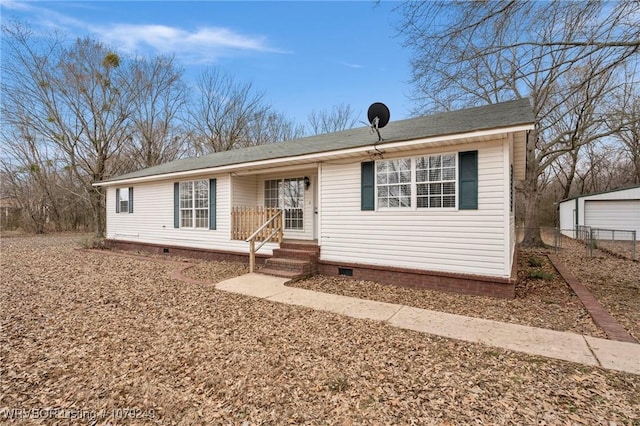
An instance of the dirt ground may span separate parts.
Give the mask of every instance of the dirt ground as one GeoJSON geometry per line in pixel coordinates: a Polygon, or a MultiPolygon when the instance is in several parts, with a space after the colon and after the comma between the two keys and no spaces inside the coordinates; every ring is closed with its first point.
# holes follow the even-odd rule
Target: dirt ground
{"type": "MultiPolygon", "coordinates": [[[[0,238],[1,257],[0,296],[0,423],[13,419],[16,424],[342,424],[424,424],[428,425],[505,424],[559,424],[624,425],[640,423],[640,377],[397,329],[387,325],[216,291],[213,285],[191,285],[169,277],[176,264],[78,250],[78,237],[0,238]]],[[[243,272],[243,265],[198,262],[189,274],[214,280],[243,272]]]]}

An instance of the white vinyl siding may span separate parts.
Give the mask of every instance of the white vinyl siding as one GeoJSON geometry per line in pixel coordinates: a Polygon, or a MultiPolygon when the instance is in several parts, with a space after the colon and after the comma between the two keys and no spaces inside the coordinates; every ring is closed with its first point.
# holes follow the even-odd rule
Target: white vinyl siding
{"type": "Polygon", "coordinates": [[[509,236],[505,243],[505,262],[508,267],[507,271],[512,271],[514,261],[517,239],[515,224],[515,173],[513,161],[514,159],[514,147],[513,138],[508,137],[507,142],[503,146],[503,156],[505,164],[509,166],[504,171],[505,197],[505,216],[509,219],[505,229],[505,234],[509,236]]]}
{"type": "MultiPolygon", "coordinates": [[[[229,173],[199,176],[195,179],[217,179],[217,215],[216,230],[189,228],[174,228],[173,180],[135,184],[135,215],[117,215],[114,208],[107,208],[107,238],[146,243],[247,253],[248,243],[230,239],[230,205],[259,206],[264,205],[264,180],[310,176],[311,186],[304,193],[304,231],[286,231],[285,238],[314,239],[314,218],[320,217],[318,241],[321,246],[321,260],[410,268],[421,270],[508,277],[511,265],[505,264],[505,248],[511,247],[507,230],[511,225],[508,204],[508,183],[505,178],[509,157],[504,155],[506,140],[497,140],[423,150],[415,150],[394,154],[399,158],[412,158],[474,150],[478,150],[478,210],[428,209],[388,209],[384,211],[361,211],[360,161],[370,161],[368,157],[353,158],[350,162],[326,162],[315,169],[232,177],[229,173]],[[314,214],[314,192],[318,188],[318,198],[321,202],[318,215],[314,214]],[[233,198],[231,194],[231,179],[233,179],[233,198]],[[316,170],[321,170],[321,176],[316,176],[316,170]]],[[[115,187],[107,187],[107,206],[115,206],[115,187]]],[[[269,243],[259,252],[269,255],[278,244],[269,243]]],[[[394,159],[394,155],[388,154],[384,159],[394,159]]]]}
{"type": "Polygon", "coordinates": [[[258,179],[254,174],[249,176],[233,176],[233,206],[238,207],[253,207],[258,206],[258,179]]]}
{"type": "Polygon", "coordinates": [[[559,210],[560,232],[564,235],[572,238],[576,238],[577,236],[575,232],[576,224],[576,213],[577,215],[576,206],[577,203],[575,199],[573,199],[559,204],[559,210]]]}
{"type": "MultiPolygon", "coordinates": [[[[230,239],[230,213],[229,174],[206,176],[206,179],[217,178],[217,209],[216,230],[193,228],[174,228],[173,191],[173,181],[155,182],[135,185],[135,210],[136,214],[127,216],[116,214],[114,209],[107,209],[107,238],[112,239],[146,243],[239,252],[248,253],[248,243],[230,239]]],[[[110,186],[107,190],[107,202],[111,205],[115,205],[115,188],[110,186]]],[[[259,252],[268,256],[277,245],[273,243],[267,243],[259,252]]]]}
{"type": "MultiPolygon", "coordinates": [[[[503,176],[505,167],[502,142],[465,146],[463,150],[478,149],[478,209],[454,211],[439,209],[400,209],[381,211],[360,211],[360,164],[356,162],[349,164],[322,164],[322,215],[321,260],[358,263],[384,266],[388,265],[425,270],[507,277],[510,273],[510,265],[505,265],[505,248],[508,244],[509,235],[504,232],[509,223],[504,203],[508,196],[503,176]]],[[[421,152],[423,156],[440,152],[421,152]]]]}

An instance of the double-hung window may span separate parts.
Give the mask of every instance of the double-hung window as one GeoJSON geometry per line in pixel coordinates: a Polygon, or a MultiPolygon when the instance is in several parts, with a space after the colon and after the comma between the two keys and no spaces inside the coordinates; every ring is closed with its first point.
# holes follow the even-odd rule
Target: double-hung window
{"type": "Polygon", "coordinates": [[[439,154],[405,159],[381,160],[376,162],[376,195],[378,208],[416,208],[420,209],[433,208],[456,208],[457,170],[457,154],[439,154]]]}
{"type": "Polygon", "coordinates": [[[125,188],[116,188],[116,213],[133,213],[133,187],[125,188]]]}
{"type": "Polygon", "coordinates": [[[180,228],[209,228],[209,180],[195,180],[197,181],[180,182],[179,187],[179,196],[180,228]]]}
{"type": "Polygon", "coordinates": [[[424,157],[415,158],[416,180],[416,192],[417,196],[416,200],[418,208],[456,208],[456,155],[450,154],[444,155],[435,155],[424,157]]]}
{"type": "Polygon", "coordinates": [[[394,160],[378,161],[376,164],[376,178],[378,194],[378,207],[411,207],[411,188],[412,184],[411,173],[411,159],[402,159],[400,160],[394,160]]]}

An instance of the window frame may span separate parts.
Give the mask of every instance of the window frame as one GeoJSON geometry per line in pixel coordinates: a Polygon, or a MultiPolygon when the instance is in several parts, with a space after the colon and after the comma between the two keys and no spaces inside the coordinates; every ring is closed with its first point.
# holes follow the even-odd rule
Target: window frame
{"type": "MultiPolygon", "coordinates": [[[[459,211],[459,189],[458,187],[460,179],[458,152],[445,152],[439,153],[393,158],[374,161],[375,211],[393,211],[397,212],[406,211],[429,211],[436,212],[459,211]],[[379,183],[378,170],[379,172],[378,163],[382,162],[401,161],[410,160],[410,172],[411,178],[409,183],[398,183],[404,185],[408,185],[410,189],[410,204],[407,206],[389,207],[380,205],[380,196],[379,191],[380,187],[396,185],[393,183],[379,183]],[[418,195],[418,185],[443,184],[452,184],[454,195],[454,206],[438,207],[418,206],[418,198],[424,198],[424,195],[418,195]],[[417,181],[418,170],[417,166],[420,159],[427,159],[427,164],[432,157],[440,157],[440,165],[439,169],[441,174],[443,170],[442,161],[442,157],[450,156],[453,160],[454,176],[454,180],[446,179],[442,179],[442,174],[440,180],[432,181],[417,181]]],[[[428,174],[430,169],[420,169],[428,174]]],[[[441,199],[447,195],[440,192],[441,199]]]]}
{"type": "Polygon", "coordinates": [[[132,187],[117,187],[116,190],[116,201],[117,205],[116,212],[118,214],[127,214],[131,213],[130,202],[130,196],[132,191],[132,187]],[[123,209],[123,202],[126,202],[126,209],[123,209]],[[125,199],[122,198],[127,198],[125,199]]]}
{"type": "Polygon", "coordinates": [[[374,181],[376,186],[376,206],[381,209],[410,209],[413,203],[412,200],[414,193],[413,187],[414,177],[413,168],[414,170],[414,162],[412,158],[396,158],[392,159],[375,161],[375,177],[374,181]],[[397,163],[401,165],[400,167],[388,167],[389,163],[397,163]],[[397,199],[397,206],[391,206],[391,200],[397,199]],[[409,187],[409,192],[408,196],[403,193],[403,189],[409,187]],[[392,188],[397,188],[397,193],[392,196],[391,192],[392,188]],[[402,163],[408,163],[408,170],[402,168],[402,163]],[[386,200],[386,206],[380,206],[380,200],[386,200]],[[380,193],[381,188],[385,188],[386,194],[382,195],[380,193]],[[380,170],[382,164],[385,164],[384,170],[380,170]],[[380,182],[383,176],[385,177],[384,182],[380,182]],[[408,205],[404,204],[408,198],[408,205]],[[408,181],[405,179],[408,173],[408,181]]]}
{"type": "Polygon", "coordinates": [[[210,183],[209,179],[195,179],[197,180],[184,181],[178,182],[178,212],[179,216],[178,223],[180,229],[209,230],[210,220],[210,183]],[[186,193],[189,185],[189,197],[183,197],[183,188],[186,193]],[[207,196],[202,197],[203,191],[207,196]],[[189,217],[184,216],[188,211],[189,217]],[[200,185],[199,189],[196,185],[200,185]]]}
{"type": "Polygon", "coordinates": [[[306,200],[304,181],[304,177],[293,177],[289,178],[283,178],[265,179],[263,182],[263,206],[268,207],[277,208],[283,210],[284,217],[285,231],[290,232],[305,232],[305,198],[306,200]],[[287,198],[286,195],[286,185],[298,185],[297,193],[302,195],[296,198],[300,205],[296,207],[286,207],[287,198]],[[296,215],[292,214],[297,211],[296,215]],[[273,197],[274,193],[277,197],[273,197]]]}
{"type": "Polygon", "coordinates": [[[458,209],[458,171],[459,167],[457,154],[449,153],[442,153],[423,156],[413,158],[415,167],[415,171],[416,177],[415,181],[416,193],[415,197],[416,203],[416,209],[458,209]],[[430,188],[434,185],[440,185],[440,190],[438,194],[432,194],[430,190],[426,195],[418,193],[418,185],[424,185],[430,188]],[[418,159],[424,159],[428,164],[427,168],[420,169],[420,171],[424,171],[427,177],[427,180],[418,181],[418,159]],[[436,199],[440,199],[440,206],[420,206],[418,202],[419,197],[430,201],[436,199]],[[445,171],[453,168],[453,179],[445,179],[445,171]],[[453,195],[453,206],[450,205],[444,206],[445,197],[450,198],[453,195]],[[453,165],[445,165],[444,162],[445,157],[451,157],[453,160],[453,165]],[[445,185],[453,185],[453,194],[445,192],[445,185]],[[431,165],[432,159],[439,158],[439,165],[435,166],[431,165]],[[431,180],[431,174],[438,171],[439,178],[435,178],[431,180]]]}

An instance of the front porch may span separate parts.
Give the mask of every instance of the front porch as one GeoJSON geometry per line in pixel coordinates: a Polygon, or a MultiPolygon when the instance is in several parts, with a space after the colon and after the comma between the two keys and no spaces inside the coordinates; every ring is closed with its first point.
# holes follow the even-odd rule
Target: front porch
{"type": "MultiPolygon", "coordinates": [[[[263,224],[279,211],[282,211],[282,234],[279,241],[283,239],[304,240],[314,240],[318,238],[317,232],[318,186],[318,174],[317,166],[294,170],[284,169],[278,172],[270,172],[261,171],[240,173],[231,175],[231,240],[246,240],[263,224]]],[[[273,229],[269,227],[259,236],[260,240],[266,238],[273,229]]]]}
{"type": "Polygon", "coordinates": [[[286,209],[266,207],[233,207],[231,217],[231,229],[232,239],[243,240],[249,243],[249,256],[250,272],[254,272],[256,268],[256,254],[265,243],[274,242],[279,244],[279,248],[274,248],[272,257],[266,259],[264,267],[260,269],[260,273],[296,280],[317,274],[320,248],[317,244],[317,240],[283,240],[286,218],[286,209]]]}

